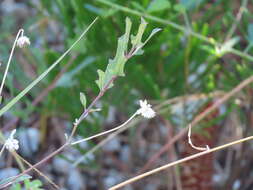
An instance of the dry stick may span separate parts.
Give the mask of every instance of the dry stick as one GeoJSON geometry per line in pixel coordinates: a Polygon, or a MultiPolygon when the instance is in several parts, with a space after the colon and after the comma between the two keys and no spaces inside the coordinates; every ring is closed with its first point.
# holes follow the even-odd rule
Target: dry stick
{"type": "MultiPolygon", "coordinates": [[[[35,167],[34,169],[38,174],[42,176],[52,185],[57,189],[60,189],[60,187],[56,184],[47,176],[37,169],[35,167]]],[[[32,167],[32,164],[31,164],[18,154],[15,152],[14,151],[14,155],[24,162],[25,163],[30,167],[32,167]]]]}
{"type": "MultiPolygon", "coordinates": [[[[73,63],[77,56],[78,55],[73,55],[70,60],[61,70],[56,76],[48,87],[47,87],[32,101],[32,105],[35,106],[39,104],[43,99],[44,97],[48,95],[49,92],[55,88],[56,84],[58,81],[67,70],[72,63],[73,63]]],[[[4,126],[2,130],[4,131],[7,130],[16,124],[21,119],[17,117],[18,118],[15,118],[8,123],[6,124],[8,125],[4,126]]]]}
{"type": "Polygon", "coordinates": [[[185,162],[199,157],[210,153],[224,149],[233,145],[238,144],[243,142],[248,141],[253,139],[253,136],[249,136],[251,137],[248,137],[238,140],[213,148],[203,152],[198,153],[193,155],[176,161],[165,165],[150,171],[137,176],[130,179],[112,187],[108,190],[115,190],[120,188],[124,186],[134,182],[143,178],[151,175],[161,171],[185,162]]]}
{"type": "Polygon", "coordinates": [[[70,136],[65,144],[64,144],[56,150],[37,163],[32,166],[13,178],[13,179],[6,184],[4,184],[1,186],[0,187],[1,189],[4,188],[8,187],[10,184],[18,178],[25,174],[29,172],[33,169],[45,162],[62,151],[62,150],[71,145],[71,141],[73,136],[74,135],[77,128],[81,121],[87,117],[90,112],[92,108],[97,102],[104,94],[109,88],[109,87],[114,81],[118,77],[114,76],[112,78],[105,86],[100,92],[98,95],[92,102],[87,109],[85,109],[83,113],[81,115],[78,120],[78,122],[76,122],[74,126],[70,136]]]}
{"type": "MultiPolygon", "coordinates": [[[[203,112],[196,116],[192,123],[191,122],[192,127],[194,126],[207,116],[209,114],[219,107],[219,106],[225,102],[230,98],[240,91],[240,90],[244,88],[253,81],[253,76],[251,76],[243,81],[229,92],[227,93],[217,101],[210,107],[203,112]]],[[[186,134],[188,130],[188,127],[182,130],[175,136],[171,139],[172,140],[165,145],[164,145],[162,149],[160,149],[158,153],[157,153],[149,159],[149,160],[144,166],[141,171],[141,173],[148,169],[163,153],[167,151],[167,149],[171,147],[171,145],[175,143],[175,142],[186,134]]]]}

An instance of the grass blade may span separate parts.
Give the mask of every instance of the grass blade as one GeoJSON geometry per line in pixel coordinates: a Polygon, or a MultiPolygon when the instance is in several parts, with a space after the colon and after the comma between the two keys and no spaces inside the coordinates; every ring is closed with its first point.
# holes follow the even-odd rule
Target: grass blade
{"type": "Polygon", "coordinates": [[[93,24],[97,21],[98,18],[96,18],[86,29],[80,36],[71,46],[71,47],[64,52],[52,65],[37,78],[31,83],[23,90],[14,98],[0,110],[0,116],[1,116],[7,111],[14,105],[24,96],[47,75],[51,70],[57,66],[60,62],[74,47],[84,36],[89,30],[93,24]]]}

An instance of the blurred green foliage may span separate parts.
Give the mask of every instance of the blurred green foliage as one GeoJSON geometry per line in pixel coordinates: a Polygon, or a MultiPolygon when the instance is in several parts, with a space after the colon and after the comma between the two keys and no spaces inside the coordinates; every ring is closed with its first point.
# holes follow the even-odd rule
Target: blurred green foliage
{"type": "MultiPolygon", "coordinates": [[[[146,19],[149,23],[145,37],[156,27],[163,28],[162,32],[155,36],[145,47],[145,53],[130,60],[127,64],[125,70],[126,77],[117,79],[114,88],[110,89],[102,100],[103,109],[99,115],[93,114],[90,120],[81,124],[85,126],[90,126],[86,124],[92,121],[92,127],[81,127],[78,129],[81,135],[87,136],[100,130],[101,125],[108,115],[108,108],[112,105],[116,106],[119,112],[131,114],[136,108],[135,101],[144,98],[160,101],[179,96],[201,92],[206,93],[220,90],[227,91],[231,89],[241,81],[252,74],[253,68],[249,60],[229,53],[230,48],[233,47],[244,53],[252,53],[253,33],[252,14],[246,10],[231,39],[223,43],[228,33],[235,22],[236,18],[234,11],[238,6],[237,2],[222,0],[209,2],[205,0],[130,0],[106,0],[117,5],[129,8],[131,10],[140,12],[144,15],[151,15],[155,19],[146,19]],[[222,47],[218,47],[206,42],[202,37],[221,43],[222,47]],[[159,19],[163,19],[172,23],[172,25],[166,25],[159,19]],[[184,30],[178,30],[173,24],[184,27],[184,30]],[[199,38],[193,35],[188,31],[193,31],[198,34],[199,38]]],[[[79,100],[79,93],[84,92],[86,96],[85,103],[89,104],[91,99],[100,91],[94,81],[98,78],[96,70],[105,70],[109,58],[115,57],[117,40],[124,32],[125,18],[130,17],[133,22],[133,28],[137,33],[137,27],[140,21],[140,17],[104,4],[99,0],[54,0],[43,0],[40,7],[30,4],[30,6],[38,10],[39,14],[31,21],[27,21],[27,25],[32,22],[38,23],[45,18],[56,23],[60,30],[59,34],[47,33],[47,29],[42,27],[36,35],[31,33],[32,42],[36,42],[37,38],[42,38],[43,52],[38,48],[29,48],[28,59],[32,65],[37,68],[37,74],[40,73],[59,57],[63,50],[68,48],[86,27],[92,22],[95,17],[99,16],[99,20],[88,33],[85,40],[82,40],[72,53],[78,55],[74,62],[58,83],[56,88],[49,94],[40,107],[32,108],[31,99],[39,95],[42,89],[49,85],[60,70],[71,58],[66,58],[57,69],[52,72],[45,80],[26,97],[22,103],[12,110],[14,114],[25,119],[33,111],[39,111],[43,114],[63,116],[67,113],[73,121],[79,115],[83,108],[79,100]],[[47,38],[56,38],[56,42],[64,44],[62,49],[55,48],[48,42],[47,38]],[[25,111],[21,111],[21,107],[27,107],[25,111]]],[[[16,59],[11,67],[7,85],[11,95],[14,96],[20,90],[13,87],[13,78],[18,78],[22,87],[26,86],[32,79],[23,72],[16,59]]],[[[9,31],[14,28],[13,18],[9,22],[1,25],[1,31],[9,31]]],[[[9,52],[5,46],[0,45],[4,61],[9,52]]],[[[9,33],[1,32],[0,40],[10,38],[9,33]]]]}

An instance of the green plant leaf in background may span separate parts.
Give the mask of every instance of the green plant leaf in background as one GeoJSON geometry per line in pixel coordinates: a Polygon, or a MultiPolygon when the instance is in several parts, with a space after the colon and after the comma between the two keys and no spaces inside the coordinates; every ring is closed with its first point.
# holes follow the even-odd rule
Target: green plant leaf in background
{"type": "Polygon", "coordinates": [[[43,190],[42,186],[42,182],[39,180],[35,180],[31,181],[27,180],[25,182],[25,188],[31,190],[43,190]]]}
{"type": "Polygon", "coordinates": [[[178,12],[181,13],[185,12],[186,9],[185,6],[184,6],[181,4],[177,4],[173,6],[173,9],[178,12]]]}
{"type": "Polygon", "coordinates": [[[158,12],[163,10],[168,9],[171,7],[171,3],[167,0],[152,0],[147,9],[147,12],[151,13],[154,12],[158,12]]]}
{"type": "Polygon", "coordinates": [[[24,180],[32,178],[30,175],[25,174],[25,175],[19,177],[13,181],[11,180],[16,177],[14,176],[15,177],[10,177],[6,179],[4,179],[0,181],[0,185],[3,185],[8,183],[11,182],[11,184],[16,183],[18,183],[24,181],[24,180]]]}
{"type": "Polygon", "coordinates": [[[103,89],[103,85],[105,74],[102,70],[98,69],[100,70],[97,70],[98,76],[98,80],[96,80],[96,83],[101,91],[103,89]]]}
{"type": "Polygon", "coordinates": [[[86,104],[87,102],[85,94],[82,92],[80,92],[80,98],[81,104],[82,104],[84,108],[86,108],[86,104]]]}
{"type": "Polygon", "coordinates": [[[201,3],[205,1],[206,0],[180,0],[180,2],[187,10],[191,10],[197,8],[201,3]]]}

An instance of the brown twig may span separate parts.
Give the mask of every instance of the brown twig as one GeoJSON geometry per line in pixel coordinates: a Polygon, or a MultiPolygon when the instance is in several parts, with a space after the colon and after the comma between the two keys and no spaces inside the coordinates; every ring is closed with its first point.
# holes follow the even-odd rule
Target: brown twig
{"type": "Polygon", "coordinates": [[[59,153],[67,147],[71,145],[71,141],[74,134],[77,129],[77,128],[81,121],[87,117],[90,112],[92,108],[97,102],[104,94],[109,88],[109,87],[114,81],[118,77],[114,76],[112,78],[104,87],[100,92],[98,95],[92,102],[87,109],[84,110],[84,111],[81,115],[78,120],[79,121],[75,123],[72,131],[70,136],[66,142],[66,143],[53,152],[37,163],[32,166],[13,178],[12,180],[7,183],[0,186],[0,189],[6,188],[7,187],[14,181],[18,178],[25,174],[29,172],[33,169],[37,167],[48,160],[53,157],[59,153]]]}
{"type": "MultiPolygon", "coordinates": [[[[253,76],[251,76],[243,81],[230,91],[223,96],[211,106],[203,112],[195,117],[195,119],[191,122],[192,128],[209,114],[215,110],[222,104],[237,93],[248,85],[253,82],[253,76]]],[[[157,159],[171,147],[175,142],[181,138],[187,133],[188,129],[188,127],[182,130],[176,135],[166,144],[153,156],[152,156],[144,166],[141,171],[141,173],[147,170],[157,159]]]]}
{"type": "MultiPolygon", "coordinates": [[[[60,187],[51,180],[48,176],[44,174],[40,171],[38,169],[34,168],[34,169],[37,173],[43,177],[56,189],[60,189],[60,187]]],[[[16,156],[26,164],[30,167],[32,167],[32,164],[31,164],[26,160],[18,154],[16,152],[14,153],[15,155],[16,156]]]]}

